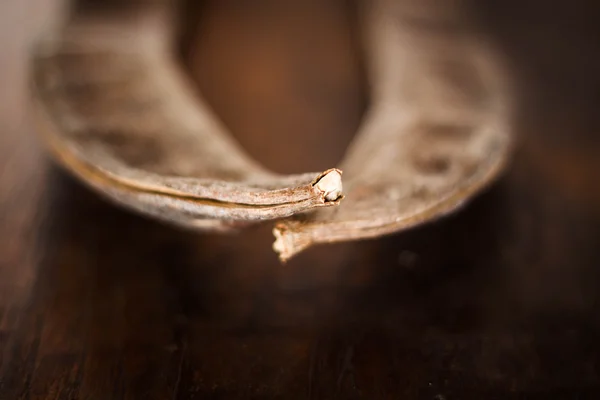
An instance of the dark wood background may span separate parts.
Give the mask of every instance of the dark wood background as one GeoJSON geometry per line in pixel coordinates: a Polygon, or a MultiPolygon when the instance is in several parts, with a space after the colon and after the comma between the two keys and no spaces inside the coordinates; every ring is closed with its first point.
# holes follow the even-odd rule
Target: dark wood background
{"type": "MultiPolygon", "coordinates": [[[[593,1],[551,2],[535,1],[463,2],[493,44],[504,55],[514,83],[515,131],[521,141],[508,175],[460,212],[437,223],[377,240],[316,247],[282,267],[269,247],[272,241],[269,224],[231,236],[186,233],[139,217],[108,204],[55,167],[42,151],[27,109],[27,45],[59,15],[56,2],[37,0],[2,0],[0,7],[0,400],[27,399],[428,399],[597,398],[600,393],[600,187],[599,172],[600,82],[600,29],[593,1]]],[[[191,6],[184,60],[203,93],[239,141],[253,156],[275,171],[296,172],[330,167],[332,157],[339,159],[357,127],[368,99],[348,1],[213,1],[191,6]],[[284,144],[294,150],[286,154],[278,151],[284,144]]]]}

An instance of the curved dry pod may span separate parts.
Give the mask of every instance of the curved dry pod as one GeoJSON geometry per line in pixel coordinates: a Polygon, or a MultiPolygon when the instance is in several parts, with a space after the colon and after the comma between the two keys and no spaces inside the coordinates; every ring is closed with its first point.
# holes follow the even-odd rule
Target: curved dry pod
{"type": "Polygon", "coordinates": [[[314,211],[318,207],[339,204],[342,197],[341,170],[281,177],[265,170],[247,157],[194,92],[169,52],[170,33],[164,12],[137,14],[134,19],[105,17],[94,20],[74,19],[56,40],[47,42],[35,55],[33,79],[39,119],[46,142],[58,160],[82,180],[116,202],[155,218],[197,229],[226,230],[260,220],[286,218],[275,227],[275,249],[284,261],[313,244],[377,237],[431,221],[457,209],[499,176],[508,161],[511,145],[504,106],[503,83],[486,46],[445,16],[443,7],[418,0],[402,2],[371,0],[366,14],[367,60],[371,81],[372,104],[341,166],[344,170],[344,202],[340,206],[314,211]]]}
{"type": "Polygon", "coordinates": [[[512,143],[509,133],[505,108],[504,81],[488,48],[451,15],[446,14],[439,2],[397,2],[386,0],[372,0],[365,14],[367,59],[372,89],[372,104],[343,162],[345,200],[339,207],[290,218],[276,225],[274,249],[284,261],[314,244],[372,238],[400,231],[441,217],[456,210],[500,175],[509,158],[512,143]]]}
{"type": "Polygon", "coordinates": [[[122,10],[116,15],[93,15],[75,14],[56,38],[46,41],[36,48],[32,64],[32,80],[37,117],[41,134],[55,158],[72,173],[95,190],[124,206],[150,216],[181,225],[200,229],[223,230],[257,221],[284,217],[315,208],[339,204],[341,197],[341,170],[331,169],[323,172],[284,176],[266,170],[250,159],[229,135],[180,70],[170,50],[171,29],[167,22],[170,14],[163,9],[149,9],[129,15],[122,10]]]}

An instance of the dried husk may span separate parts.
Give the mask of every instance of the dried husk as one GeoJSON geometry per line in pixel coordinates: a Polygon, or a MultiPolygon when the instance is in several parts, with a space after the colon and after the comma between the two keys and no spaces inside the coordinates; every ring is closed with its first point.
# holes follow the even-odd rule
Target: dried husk
{"type": "Polygon", "coordinates": [[[238,146],[177,65],[170,46],[173,31],[168,14],[162,7],[135,12],[133,16],[97,15],[92,18],[77,14],[60,34],[37,49],[33,62],[33,85],[42,136],[56,159],[83,182],[122,206],[159,220],[195,229],[222,232],[266,220],[276,220],[274,248],[283,262],[313,244],[372,238],[396,232],[440,218],[466,203],[500,175],[508,161],[511,145],[501,75],[489,47],[468,29],[453,11],[429,2],[374,0],[365,3],[364,20],[366,59],[371,86],[371,105],[339,169],[296,175],[278,175],[261,167],[238,146]]]}

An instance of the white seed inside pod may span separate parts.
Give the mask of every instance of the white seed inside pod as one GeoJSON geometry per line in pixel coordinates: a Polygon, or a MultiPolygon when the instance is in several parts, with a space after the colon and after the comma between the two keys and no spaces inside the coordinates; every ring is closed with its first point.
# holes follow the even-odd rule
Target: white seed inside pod
{"type": "Polygon", "coordinates": [[[324,196],[327,201],[335,201],[341,196],[342,192],[342,185],[341,172],[337,170],[331,170],[319,180],[316,184],[316,188],[324,193],[324,196]]]}

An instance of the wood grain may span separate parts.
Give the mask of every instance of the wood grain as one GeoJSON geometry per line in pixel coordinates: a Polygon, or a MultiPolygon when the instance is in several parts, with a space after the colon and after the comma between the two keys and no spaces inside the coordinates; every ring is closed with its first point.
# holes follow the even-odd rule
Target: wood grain
{"type": "MultiPolygon", "coordinates": [[[[522,142],[509,174],[463,211],[442,221],[383,239],[308,250],[282,267],[268,247],[271,239],[270,227],[260,227],[233,237],[192,234],[142,219],[111,206],[55,168],[41,152],[27,116],[24,51],[34,28],[49,16],[33,3],[12,0],[1,3],[1,42],[1,78],[11,85],[0,93],[2,131],[0,141],[0,399],[265,399],[398,398],[415,399],[596,398],[600,392],[599,360],[600,220],[597,183],[597,99],[599,58],[596,20],[585,2],[478,2],[471,12],[507,57],[515,81],[516,126],[522,142]]],[[[348,35],[346,1],[275,2],[263,0],[250,7],[243,1],[208,1],[196,16],[210,32],[187,53],[186,62],[210,103],[243,144],[259,161],[283,173],[322,168],[331,155],[329,151],[285,159],[272,150],[289,141],[301,156],[314,142],[336,143],[351,139],[365,102],[361,71],[348,35]],[[303,45],[301,53],[289,50],[295,42],[303,45]]]]}

